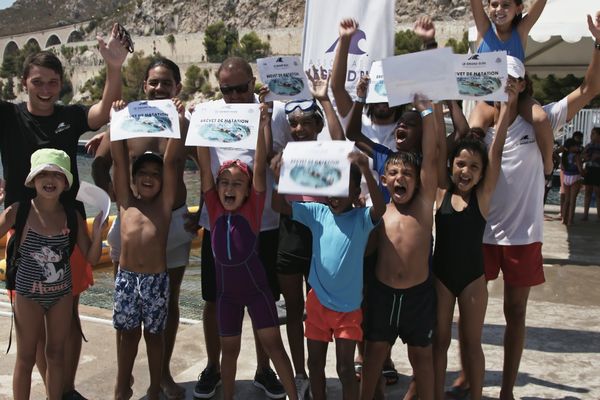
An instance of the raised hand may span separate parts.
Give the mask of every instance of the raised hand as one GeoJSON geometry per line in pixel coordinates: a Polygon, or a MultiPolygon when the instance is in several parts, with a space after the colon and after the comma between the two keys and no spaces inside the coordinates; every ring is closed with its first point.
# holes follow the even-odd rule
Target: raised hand
{"type": "Polygon", "coordinates": [[[587,14],[588,27],[591,33],[594,37],[596,41],[596,43],[600,43],[600,11],[598,11],[593,19],[591,15],[587,14]]]}
{"type": "Polygon", "coordinates": [[[112,105],[112,109],[115,111],[119,111],[123,109],[127,106],[127,102],[123,100],[115,100],[112,105]]]}
{"type": "Polygon", "coordinates": [[[101,143],[103,138],[106,134],[106,132],[105,131],[95,135],[90,139],[87,141],[84,147],[88,155],[93,156],[95,155],[97,150],[101,143]]]}
{"type": "Polygon", "coordinates": [[[107,65],[114,68],[121,68],[128,54],[128,47],[130,43],[130,39],[128,39],[128,34],[126,37],[119,33],[119,24],[115,23],[113,26],[110,37],[107,44],[101,36],[97,36],[100,53],[107,65]]]}
{"type": "Polygon", "coordinates": [[[420,16],[415,22],[413,29],[414,33],[420,38],[423,43],[435,42],[435,28],[434,24],[432,20],[429,16],[420,16]]]}
{"type": "Polygon", "coordinates": [[[417,111],[421,112],[427,109],[431,109],[432,107],[432,102],[424,95],[420,93],[418,93],[414,95],[413,105],[417,110],[417,111]]]}
{"type": "Polygon", "coordinates": [[[326,79],[323,79],[321,75],[315,72],[312,76],[309,72],[307,75],[311,83],[310,89],[311,93],[316,100],[321,101],[325,100],[329,100],[328,92],[330,79],[330,75],[328,75],[326,79]]]}
{"type": "Polygon", "coordinates": [[[369,168],[369,161],[366,155],[362,152],[358,151],[355,151],[348,154],[348,159],[349,159],[351,163],[353,163],[361,169],[361,171],[367,170],[368,172],[369,168]]]}
{"type": "Polygon", "coordinates": [[[362,99],[366,98],[368,87],[370,81],[370,77],[366,74],[362,76],[361,77],[357,85],[357,96],[362,99]]]}
{"type": "Polygon", "coordinates": [[[185,106],[181,100],[179,98],[175,97],[171,99],[172,100],[174,104],[179,115],[184,115],[185,113],[185,106]]]}
{"type": "Polygon", "coordinates": [[[350,18],[345,18],[340,21],[339,30],[339,34],[340,38],[350,38],[358,29],[358,25],[359,27],[358,21],[355,20],[350,18]]]}

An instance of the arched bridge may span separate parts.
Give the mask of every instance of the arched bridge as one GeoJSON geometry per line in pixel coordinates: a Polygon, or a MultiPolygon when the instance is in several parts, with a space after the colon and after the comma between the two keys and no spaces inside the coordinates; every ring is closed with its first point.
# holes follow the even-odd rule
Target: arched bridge
{"type": "Polygon", "coordinates": [[[38,44],[41,49],[45,49],[55,45],[76,42],[84,40],[84,30],[88,25],[90,21],[85,21],[79,23],[52,28],[44,30],[0,37],[0,63],[3,61],[5,56],[23,48],[28,42],[34,42],[38,44]]]}

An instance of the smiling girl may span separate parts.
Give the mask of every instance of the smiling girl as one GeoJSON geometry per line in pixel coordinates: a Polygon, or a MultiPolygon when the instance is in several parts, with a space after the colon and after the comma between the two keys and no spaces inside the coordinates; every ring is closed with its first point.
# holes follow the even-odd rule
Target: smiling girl
{"type": "MultiPolygon", "coordinates": [[[[436,237],[433,261],[433,270],[437,295],[437,328],[434,335],[435,399],[444,399],[444,387],[448,348],[451,340],[451,330],[455,304],[457,299],[460,311],[460,336],[464,349],[462,353],[465,360],[465,370],[470,383],[470,394],[472,399],[481,399],[485,364],[481,343],[481,335],[487,303],[487,292],[484,270],[482,246],[483,235],[490,203],[500,172],[502,153],[508,126],[508,109],[517,107],[517,85],[523,85],[523,81],[510,77],[507,84],[508,103],[502,103],[495,136],[488,154],[482,141],[473,135],[459,141],[450,156],[450,177],[446,174],[441,175],[436,201],[437,212],[435,217],[436,237]]],[[[446,154],[445,135],[440,132],[440,154],[446,154]]],[[[440,157],[440,169],[446,169],[446,158],[440,157]]]]}

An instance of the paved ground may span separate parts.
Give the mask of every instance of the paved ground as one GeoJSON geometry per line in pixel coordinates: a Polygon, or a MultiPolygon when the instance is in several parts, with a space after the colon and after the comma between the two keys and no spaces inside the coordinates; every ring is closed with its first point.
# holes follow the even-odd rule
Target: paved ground
{"type": "MultiPolygon", "coordinates": [[[[516,399],[600,399],[600,292],[598,288],[600,284],[600,223],[594,220],[567,228],[557,221],[545,222],[545,244],[543,249],[546,266],[546,284],[533,289],[529,302],[527,340],[515,391],[516,399]]],[[[96,307],[82,306],[84,331],[89,340],[84,346],[77,382],[78,389],[89,399],[111,399],[116,373],[114,342],[114,331],[110,324],[110,311],[96,307]]],[[[502,311],[502,281],[490,283],[490,300],[485,324],[483,341],[486,358],[485,398],[498,398],[502,364],[502,341],[504,326],[502,311]]],[[[192,391],[198,374],[206,363],[201,324],[186,324],[181,326],[171,367],[177,381],[187,386],[187,399],[193,399],[192,391]]],[[[249,321],[245,321],[242,351],[238,364],[237,398],[248,400],[266,398],[251,384],[255,365],[252,336],[249,321]]],[[[387,388],[388,398],[401,398],[408,384],[410,371],[403,346],[396,344],[393,350],[393,357],[401,374],[400,383],[387,388]]],[[[9,354],[0,356],[0,399],[10,399],[12,372],[15,356],[15,346],[9,354]]],[[[135,368],[134,399],[142,399],[148,382],[148,376],[144,345],[142,343],[135,368]]],[[[335,378],[334,353],[330,350],[327,368],[328,392],[332,399],[341,399],[340,385],[335,378]]],[[[6,348],[10,323],[7,304],[0,302],[0,349],[6,348]]],[[[448,383],[455,377],[458,369],[457,343],[454,338],[449,354],[448,383]]],[[[33,378],[32,399],[44,399],[42,380],[36,373],[33,378]]],[[[556,208],[548,207],[548,215],[556,215],[556,208]]]]}

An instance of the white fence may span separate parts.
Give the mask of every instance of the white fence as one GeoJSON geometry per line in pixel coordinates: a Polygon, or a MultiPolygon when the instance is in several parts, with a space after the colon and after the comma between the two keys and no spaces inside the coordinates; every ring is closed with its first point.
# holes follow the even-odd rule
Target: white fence
{"type": "Polygon", "coordinates": [[[583,109],[578,112],[571,122],[566,124],[561,131],[555,132],[555,138],[563,143],[567,138],[571,137],[573,132],[578,131],[583,132],[584,138],[583,144],[587,144],[590,140],[591,130],[594,127],[600,127],[600,109],[583,109]]]}

